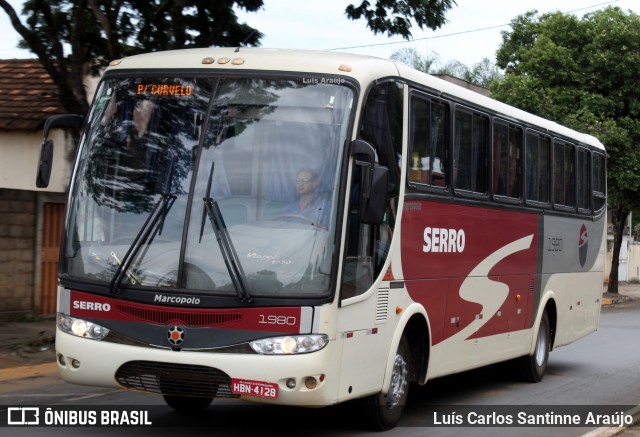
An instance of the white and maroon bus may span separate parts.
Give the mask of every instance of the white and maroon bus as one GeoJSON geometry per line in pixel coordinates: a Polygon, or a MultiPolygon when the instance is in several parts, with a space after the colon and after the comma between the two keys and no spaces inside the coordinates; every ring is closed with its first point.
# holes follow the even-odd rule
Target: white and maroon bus
{"type": "MultiPolygon", "coordinates": [[[[87,117],[64,116],[51,119],[45,128],[81,125],[81,138],[71,182],[60,261],[56,349],[60,372],[66,382],[160,393],[171,407],[181,410],[205,409],[216,396],[316,408],[362,397],[372,426],[383,429],[397,425],[411,384],[514,358],[527,380],[540,382],[551,350],[574,341],[598,329],[605,245],[606,155],[602,144],[596,139],[391,61],[342,53],[244,49],[187,49],[136,56],[112,62],[105,72],[87,117]]],[[[37,185],[47,185],[52,142],[44,141],[37,185]]]]}

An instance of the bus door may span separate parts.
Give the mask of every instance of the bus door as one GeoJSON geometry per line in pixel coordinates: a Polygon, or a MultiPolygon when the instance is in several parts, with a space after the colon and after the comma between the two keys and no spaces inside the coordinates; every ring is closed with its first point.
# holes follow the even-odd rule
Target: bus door
{"type": "MultiPolygon", "coordinates": [[[[385,249],[390,244],[392,233],[388,218],[390,214],[380,206],[377,210],[383,212],[381,219],[370,221],[362,211],[366,209],[366,190],[364,186],[373,166],[369,162],[355,161],[351,186],[352,193],[349,205],[341,286],[340,290],[341,306],[338,317],[337,332],[337,340],[342,346],[342,356],[339,398],[343,400],[350,397],[379,390],[383,377],[389,349],[385,345],[388,340],[389,332],[385,330],[389,304],[389,294],[388,283],[383,282],[379,288],[370,292],[382,270],[386,257],[385,249]]],[[[387,169],[376,164],[374,168],[381,171],[383,182],[371,190],[371,197],[384,198],[387,182],[387,169]]],[[[373,149],[368,143],[362,142],[361,145],[373,149]]]]}
{"type": "Polygon", "coordinates": [[[351,181],[349,185],[349,199],[343,259],[342,281],[340,285],[341,308],[338,321],[338,336],[343,343],[342,372],[340,386],[340,397],[380,389],[389,350],[386,346],[393,332],[393,326],[387,327],[390,292],[389,283],[385,281],[365,299],[357,299],[366,294],[384,273],[394,232],[400,179],[398,165],[402,141],[402,86],[392,82],[377,85],[370,92],[362,111],[360,130],[360,148],[355,147],[351,181]],[[373,167],[384,170],[384,186],[368,187],[377,194],[368,200],[363,187],[367,182],[373,167]],[[378,211],[383,213],[374,219],[366,217],[367,202],[383,199],[384,203],[378,211]],[[377,162],[369,162],[367,156],[371,157],[377,162]],[[369,148],[371,153],[359,153],[369,148]]]}

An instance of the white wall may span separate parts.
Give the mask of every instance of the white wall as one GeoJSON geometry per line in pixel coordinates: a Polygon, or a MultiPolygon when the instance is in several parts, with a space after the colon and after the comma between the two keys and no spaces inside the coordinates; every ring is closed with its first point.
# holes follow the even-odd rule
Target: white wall
{"type": "MultiPolygon", "coordinates": [[[[640,282],[640,242],[636,242],[629,240],[627,246],[627,254],[628,258],[627,263],[627,282],[640,282]]],[[[605,281],[607,281],[610,273],[611,265],[613,241],[609,239],[607,247],[607,251],[605,263],[605,281]]]]}
{"type": "Polygon", "coordinates": [[[640,282],[640,242],[628,241],[628,282],[640,282]]]}
{"type": "Polygon", "coordinates": [[[64,193],[67,189],[72,167],[73,154],[75,149],[71,135],[65,134],[63,130],[55,129],[50,133],[50,137],[55,142],[53,164],[49,188],[43,189],[36,188],[35,183],[40,151],[40,146],[42,142],[42,132],[14,131],[0,131],[0,188],[64,193]]]}

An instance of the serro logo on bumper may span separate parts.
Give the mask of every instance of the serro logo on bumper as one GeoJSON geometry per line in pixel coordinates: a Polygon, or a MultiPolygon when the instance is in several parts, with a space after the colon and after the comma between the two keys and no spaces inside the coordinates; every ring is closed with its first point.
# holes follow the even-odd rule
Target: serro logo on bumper
{"type": "Polygon", "coordinates": [[[76,309],[107,312],[111,311],[111,306],[109,303],[105,303],[88,301],[74,300],[73,303],[73,308],[76,309]]]}

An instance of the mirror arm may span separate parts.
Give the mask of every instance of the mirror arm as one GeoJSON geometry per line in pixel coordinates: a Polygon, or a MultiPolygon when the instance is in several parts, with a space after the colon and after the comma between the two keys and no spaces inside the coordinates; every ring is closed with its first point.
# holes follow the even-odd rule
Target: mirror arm
{"type": "Polygon", "coordinates": [[[51,129],[57,127],[61,127],[74,128],[78,130],[81,128],[84,122],[84,117],[80,115],[74,114],[57,114],[49,117],[46,121],[44,125],[43,132],[43,136],[45,140],[47,139],[51,129]]]}

